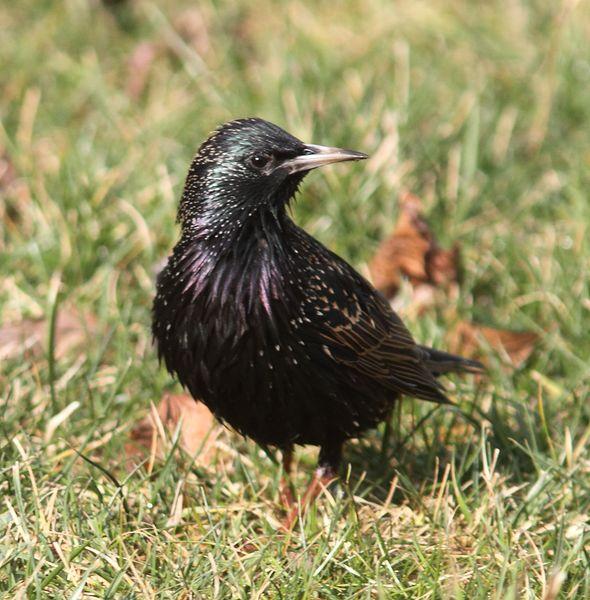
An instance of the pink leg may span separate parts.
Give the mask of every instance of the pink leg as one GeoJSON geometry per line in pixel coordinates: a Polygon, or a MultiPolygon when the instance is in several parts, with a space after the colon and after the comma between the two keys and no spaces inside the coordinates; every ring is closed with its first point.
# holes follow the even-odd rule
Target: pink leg
{"type": "Polygon", "coordinates": [[[326,488],[330,482],[337,478],[337,474],[336,470],[328,466],[320,466],[315,471],[312,479],[299,504],[292,502],[290,509],[286,517],[282,523],[283,528],[287,531],[291,531],[299,516],[305,514],[306,510],[315,500],[318,497],[322,490],[326,488]]]}
{"type": "Polygon", "coordinates": [[[283,477],[281,483],[280,495],[281,503],[289,510],[295,503],[295,499],[292,492],[291,483],[292,464],[293,456],[293,447],[288,448],[283,450],[282,465],[283,463],[283,477]]]}

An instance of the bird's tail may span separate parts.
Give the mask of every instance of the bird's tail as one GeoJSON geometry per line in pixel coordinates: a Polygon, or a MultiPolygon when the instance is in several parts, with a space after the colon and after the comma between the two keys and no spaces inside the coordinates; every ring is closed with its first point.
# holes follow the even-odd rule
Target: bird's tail
{"type": "Polygon", "coordinates": [[[425,363],[427,367],[433,375],[437,376],[451,372],[466,373],[472,373],[476,374],[485,372],[485,367],[480,361],[473,360],[425,346],[419,346],[426,353],[425,363]]]}

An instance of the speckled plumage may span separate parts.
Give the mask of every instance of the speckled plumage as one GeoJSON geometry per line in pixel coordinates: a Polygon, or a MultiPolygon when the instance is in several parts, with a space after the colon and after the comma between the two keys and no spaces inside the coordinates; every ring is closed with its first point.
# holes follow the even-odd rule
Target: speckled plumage
{"type": "MultiPolygon", "coordinates": [[[[287,449],[294,444],[313,444],[322,447],[320,460],[336,468],[342,443],[376,425],[386,417],[396,399],[402,394],[437,402],[448,402],[436,375],[452,370],[479,370],[480,364],[416,345],[405,326],[383,298],[352,267],[296,225],[285,209],[307,171],[302,164],[318,162],[318,147],[305,144],[274,125],[259,119],[242,119],[223,125],[202,145],[189,170],[178,214],[183,234],[158,279],[153,311],[153,331],[159,354],[170,371],[221,420],[260,443],[287,449]],[[268,158],[269,162],[262,168],[254,166],[268,158]]],[[[330,161],[364,158],[358,152],[330,161]]]]}

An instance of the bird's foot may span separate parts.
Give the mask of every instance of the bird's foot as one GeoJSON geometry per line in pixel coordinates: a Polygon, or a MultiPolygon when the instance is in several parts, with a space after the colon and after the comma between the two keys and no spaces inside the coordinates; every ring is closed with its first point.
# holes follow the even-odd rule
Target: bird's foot
{"type": "Polygon", "coordinates": [[[338,477],[336,470],[330,467],[322,466],[315,470],[312,480],[299,503],[295,502],[291,493],[291,504],[284,503],[290,509],[286,517],[282,522],[282,526],[285,531],[290,532],[298,518],[304,515],[308,507],[312,504],[322,491],[326,489],[332,481],[338,477]]]}

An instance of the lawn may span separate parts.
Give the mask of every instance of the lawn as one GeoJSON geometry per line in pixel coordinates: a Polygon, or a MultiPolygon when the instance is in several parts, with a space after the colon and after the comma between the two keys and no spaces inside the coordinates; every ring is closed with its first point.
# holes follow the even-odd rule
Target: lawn
{"type": "MultiPolygon", "coordinates": [[[[589,598],[590,584],[590,4],[576,1],[348,0],[343,2],[185,1],[21,0],[0,5],[0,428],[0,594],[8,598],[589,598]],[[167,437],[162,456],[133,469],[125,455],[130,432],[166,392],[182,391],[157,362],[149,330],[155,273],[177,238],[176,208],[191,157],[209,131],[230,118],[252,115],[269,119],[309,142],[360,149],[371,155],[369,162],[331,167],[308,176],[293,210],[295,220],[365,273],[376,248],[394,227],[401,195],[410,191],[422,199],[425,215],[441,246],[461,245],[463,274],[455,294],[439,294],[426,311],[413,310],[407,284],[397,301],[412,333],[423,343],[446,346],[451,328],[464,320],[538,335],[532,354],[517,366],[485,343],[480,351],[489,368],[485,379],[453,379],[449,389],[459,408],[431,411],[432,405],[408,399],[394,412],[390,425],[348,445],[341,484],[329,489],[288,535],[279,529],[281,466],[254,444],[226,430],[218,431],[211,452],[193,458],[180,448],[178,432],[167,437]]],[[[318,451],[304,447],[297,452],[295,487],[304,490],[318,451]]]]}

